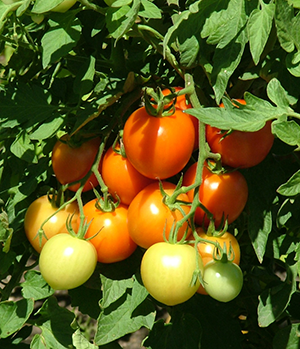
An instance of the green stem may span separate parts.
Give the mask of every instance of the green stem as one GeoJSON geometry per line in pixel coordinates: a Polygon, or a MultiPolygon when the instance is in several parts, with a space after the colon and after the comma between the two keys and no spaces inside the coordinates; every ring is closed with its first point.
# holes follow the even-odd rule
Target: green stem
{"type": "Polygon", "coordinates": [[[88,1],[89,0],[78,0],[80,3],[88,9],[90,9],[99,13],[103,15],[107,14],[106,13],[105,9],[100,7],[100,6],[97,5],[88,1]]]}

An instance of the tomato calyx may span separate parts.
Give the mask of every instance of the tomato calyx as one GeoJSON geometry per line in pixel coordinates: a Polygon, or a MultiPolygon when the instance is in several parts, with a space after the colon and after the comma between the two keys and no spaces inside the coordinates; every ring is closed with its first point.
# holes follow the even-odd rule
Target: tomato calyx
{"type": "Polygon", "coordinates": [[[177,93],[172,93],[166,96],[163,95],[162,90],[158,87],[156,91],[152,88],[146,88],[144,94],[145,108],[148,114],[155,117],[167,117],[173,115],[176,110],[175,105],[177,97],[177,93]]]}

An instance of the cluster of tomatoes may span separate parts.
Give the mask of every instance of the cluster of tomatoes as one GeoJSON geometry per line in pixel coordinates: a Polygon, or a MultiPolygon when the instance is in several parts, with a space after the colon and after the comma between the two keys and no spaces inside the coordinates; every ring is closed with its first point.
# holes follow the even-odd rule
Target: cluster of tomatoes
{"type": "Polygon", "coordinates": [[[196,293],[208,294],[219,301],[228,302],[239,294],[243,283],[243,276],[239,267],[240,255],[239,245],[235,237],[227,232],[217,235],[205,232],[212,219],[215,226],[223,225],[225,219],[230,224],[242,213],[247,201],[248,189],[246,180],[236,168],[252,167],[262,161],[271,149],[273,142],[270,123],[258,132],[250,133],[234,131],[227,135],[222,131],[206,125],[206,138],[211,151],[221,155],[222,164],[232,168],[228,171],[212,171],[207,164],[203,168],[201,185],[195,188],[197,172],[197,162],[189,166],[192,155],[198,148],[198,120],[183,111],[192,106],[187,103],[185,95],[179,95],[169,116],[151,115],[145,105],[132,113],[125,123],[122,138],[117,146],[111,146],[98,161],[98,175],[90,171],[99,155],[100,138],[91,138],[75,148],[67,136],[57,141],[52,152],[53,171],[58,181],[73,191],[88,191],[100,184],[103,197],[92,199],[80,207],[77,196],[66,205],[57,208],[57,197],[53,194],[50,199],[45,196],[34,201],[28,209],[25,218],[25,232],[34,249],[40,253],[39,267],[45,280],[55,289],[69,289],[81,285],[92,275],[97,263],[114,263],[128,258],[138,246],[146,250],[141,263],[141,276],[145,287],[156,300],[167,305],[175,305],[186,301],[196,293]],[[172,178],[183,171],[183,186],[174,185],[172,178]],[[191,208],[196,196],[199,203],[191,216],[191,208]],[[83,177],[85,184],[80,183],[83,177]]]}

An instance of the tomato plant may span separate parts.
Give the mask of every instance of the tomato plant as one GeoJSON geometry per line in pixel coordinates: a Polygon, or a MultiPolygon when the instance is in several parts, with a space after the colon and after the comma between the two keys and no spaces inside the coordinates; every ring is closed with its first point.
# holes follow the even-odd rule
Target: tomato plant
{"type": "Polygon", "coordinates": [[[87,281],[94,271],[97,263],[97,254],[93,245],[89,242],[70,235],[69,234],[64,233],[57,235],[47,241],[41,252],[39,259],[39,266],[42,276],[51,287],[58,290],[71,289],[78,287],[87,281]]]}
{"type": "MultiPolygon", "coordinates": [[[[183,214],[179,209],[171,210],[163,201],[163,196],[160,190],[158,181],[144,188],[132,201],[128,209],[128,228],[130,236],[136,243],[138,245],[144,248],[148,248],[153,244],[164,241],[164,233],[168,240],[170,232],[176,222],[183,218],[183,214]]],[[[175,189],[175,185],[169,182],[165,181],[162,184],[164,190],[167,195],[171,195],[175,189]]],[[[190,230],[187,222],[185,222],[179,230],[177,238],[179,240],[183,237],[185,233],[190,234],[190,230]]],[[[188,198],[186,194],[180,194],[177,199],[188,202],[188,198]]],[[[189,207],[181,204],[181,210],[186,213],[189,211],[189,207]]]]}
{"type": "Polygon", "coordinates": [[[199,285],[199,281],[196,277],[196,283],[192,283],[194,273],[198,268],[202,273],[203,269],[202,262],[200,257],[198,257],[198,266],[195,249],[188,245],[176,244],[172,244],[165,242],[161,242],[153,245],[145,252],[141,264],[141,275],[143,283],[150,294],[158,301],[167,305],[175,305],[186,301],[194,295],[199,285]]]}
{"type": "Polygon", "coordinates": [[[195,137],[195,132],[190,117],[185,114],[181,111],[177,109],[172,116],[159,117],[151,116],[147,111],[145,107],[141,107],[132,113],[125,123],[123,137],[124,146],[128,159],[137,170],[145,176],[154,179],[165,179],[171,177],[181,171],[188,162],[192,154],[195,137]]]}
{"type": "Polygon", "coordinates": [[[112,196],[116,199],[120,199],[122,204],[129,205],[135,196],[145,187],[154,181],[144,176],[134,168],[127,158],[122,156],[122,154],[114,151],[111,146],[106,152],[103,158],[101,170],[102,177],[105,183],[108,187],[108,189],[112,196]]]}
{"type": "MultiPolygon", "coordinates": [[[[52,151],[52,167],[58,181],[62,184],[68,184],[82,179],[91,169],[96,157],[100,143],[100,138],[93,138],[85,142],[78,146],[68,143],[68,137],[64,136],[62,139],[57,141],[52,151]]],[[[83,191],[90,190],[98,185],[98,182],[94,174],[91,174],[84,186],[83,191]]],[[[75,191],[80,187],[80,183],[78,183],[68,187],[70,190],[75,191]]]]}
{"type": "Polygon", "coordinates": [[[127,205],[120,204],[111,212],[104,212],[96,207],[97,199],[93,199],[84,205],[83,209],[86,221],[90,225],[85,236],[86,238],[90,238],[90,242],[94,245],[97,251],[98,261],[104,263],[112,263],[124,260],[130,256],[136,249],[136,245],[129,235],[127,224],[127,205]]]}
{"type": "MultiPolygon", "coordinates": [[[[270,151],[273,145],[274,139],[271,129],[271,123],[269,120],[263,128],[255,132],[232,131],[230,134],[219,129],[208,125],[206,127],[206,133],[207,141],[212,151],[220,154],[222,158],[222,164],[236,168],[248,168],[256,165],[263,161],[270,151]]],[[[246,101],[238,99],[237,101],[243,105],[246,101]]]]}
{"type": "Polygon", "coordinates": [[[78,205],[74,201],[61,210],[55,213],[58,209],[50,200],[47,195],[43,195],[31,203],[26,212],[24,220],[24,227],[25,233],[29,241],[35,250],[40,253],[45,243],[56,234],[67,233],[66,221],[72,216],[72,227],[76,232],[77,228],[78,205]],[[43,227],[43,235],[41,235],[41,241],[37,234],[42,225],[49,217],[51,217],[45,224],[43,227]]]}
{"type": "Polygon", "coordinates": [[[63,0],[62,2],[53,8],[52,9],[51,11],[55,12],[59,12],[63,13],[67,11],[73,6],[74,6],[77,1],[78,0],[63,0]]]}
{"type": "MultiPolygon", "coordinates": [[[[237,219],[245,207],[248,197],[248,185],[243,175],[238,171],[231,171],[223,173],[214,173],[209,170],[207,166],[204,166],[202,176],[202,183],[199,190],[199,200],[212,214],[216,226],[220,225],[223,220],[227,219],[229,224],[237,219]]],[[[189,167],[184,176],[183,184],[189,186],[195,182],[197,163],[195,163],[189,167]]],[[[208,226],[209,222],[206,212],[199,207],[196,211],[195,216],[195,222],[199,225],[204,225],[208,226]]],[[[188,194],[190,200],[192,201],[194,196],[194,190],[191,190],[188,194]]]]}
{"type": "Polygon", "coordinates": [[[228,302],[236,298],[241,291],[243,284],[243,276],[242,272],[240,268],[237,264],[227,261],[227,262],[212,260],[206,264],[204,268],[203,279],[205,285],[205,289],[210,296],[217,300],[221,302],[228,302]]]}

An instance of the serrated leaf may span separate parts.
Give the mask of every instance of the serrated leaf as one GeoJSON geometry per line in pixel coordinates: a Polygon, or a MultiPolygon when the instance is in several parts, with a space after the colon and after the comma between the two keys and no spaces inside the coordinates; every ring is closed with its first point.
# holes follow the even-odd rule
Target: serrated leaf
{"type": "Polygon", "coordinates": [[[300,147],[300,125],[293,120],[289,120],[291,121],[277,121],[272,123],[272,133],[278,137],[280,139],[287,144],[292,146],[296,146],[300,147]]]}
{"type": "Polygon", "coordinates": [[[24,274],[25,281],[21,283],[23,297],[26,298],[31,298],[35,300],[38,300],[46,298],[54,294],[54,290],[48,285],[40,273],[40,272],[33,270],[31,270],[24,274]]]}
{"type": "Polygon", "coordinates": [[[98,345],[103,345],[113,341],[125,335],[136,331],[143,326],[150,329],[154,323],[155,317],[155,312],[152,303],[146,300],[148,293],[146,289],[134,278],[134,282],[130,282],[132,287],[125,292],[122,297],[118,299],[108,307],[103,309],[98,319],[97,331],[95,337],[95,343],[98,345]]]}
{"type": "Polygon", "coordinates": [[[254,63],[257,65],[260,59],[260,57],[266,44],[269,37],[272,26],[273,19],[275,12],[275,4],[273,3],[266,4],[263,2],[261,2],[261,9],[255,9],[251,14],[248,21],[247,25],[249,40],[250,49],[253,59],[254,63]]]}
{"type": "Polygon", "coordinates": [[[278,193],[285,196],[294,196],[299,194],[300,192],[300,170],[299,170],[291,176],[287,182],[281,185],[277,190],[278,193]]]}
{"type": "Polygon", "coordinates": [[[275,24],[276,26],[278,39],[282,48],[288,52],[292,52],[294,49],[294,43],[293,34],[291,29],[291,25],[294,17],[294,11],[293,7],[289,5],[288,1],[284,0],[277,0],[275,3],[276,7],[275,8],[275,24]]]}
{"type": "Polygon", "coordinates": [[[41,42],[43,51],[42,60],[43,68],[45,68],[50,64],[54,62],[58,61],[63,57],[68,54],[77,43],[80,38],[81,32],[81,27],[79,19],[75,17],[76,12],[72,11],[68,11],[67,13],[51,15],[51,19],[48,20],[49,28],[42,38],[41,42]]]}
{"type": "Polygon", "coordinates": [[[6,338],[22,328],[22,327],[26,322],[34,309],[34,301],[31,299],[22,299],[16,302],[10,301],[5,301],[0,303],[0,338],[6,338]]]}

